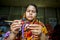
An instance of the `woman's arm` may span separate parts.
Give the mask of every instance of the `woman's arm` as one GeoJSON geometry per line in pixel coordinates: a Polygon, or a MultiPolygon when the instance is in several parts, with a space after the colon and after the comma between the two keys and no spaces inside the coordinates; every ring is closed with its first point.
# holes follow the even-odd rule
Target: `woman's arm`
{"type": "Polygon", "coordinates": [[[16,34],[12,32],[8,35],[10,36],[5,37],[4,40],[14,40],[16,38],[16,34]]]}
{"type": "Polygon", "coordinates": [[[9,35],[6,39],[5,37],[5,40],[14,40],[15,39],[17,34],[19,33],[19,29],[21,28],[22,24],[21,25],[21,20],[14,20],[10,26],[10,30],[11,30],[9,35]]]}
{"type": "Polygon", "coordinates": [[[47,35],[43,33],[41,33],[40,38],[40,40],[49,40],[47,35]]]}

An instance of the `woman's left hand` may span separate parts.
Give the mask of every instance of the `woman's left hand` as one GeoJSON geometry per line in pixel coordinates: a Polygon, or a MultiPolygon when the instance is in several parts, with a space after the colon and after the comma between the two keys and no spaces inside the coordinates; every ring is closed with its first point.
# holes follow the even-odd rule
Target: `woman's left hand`
{"type": "Polygon", "coordinates": [[[31,29],[32,33],[32,34],[36,35],[40,35],[40,34],[42,31],[42,26],[37,24],[30,24],[28,28],[31,29]]]}

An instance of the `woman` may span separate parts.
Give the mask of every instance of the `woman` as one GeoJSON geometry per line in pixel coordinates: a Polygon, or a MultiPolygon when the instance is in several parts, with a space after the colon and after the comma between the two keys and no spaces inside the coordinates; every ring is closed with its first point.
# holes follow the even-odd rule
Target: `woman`
{"type": "Polygon", "coordinates": [[[27,7],[23,17],[23,19],[19,20],[14,20],[12,24],[11,25],[11,31],[9,33],[5,33],[9,35],[5,37],[5,40],[43,40],[43,38],[41,37],[44,37],[44,40],[46,40],[45,34],[46,36],[47,32],[46,28],[42,22],[38,21],[36,17],[37,17],[37,12],[38,14],[37,7],[37,6],[33,4],[29,4],[27,7]],[[19,35],[19,31],[20,27],[22,31],[22,35],[19,36],[16,35],[18,34],[19,35]],[[25,26],[24,27],[24,25],[25,25],[25,26]],[[42,35],[43,35],[44,36],[42,36],[42,35]]]}

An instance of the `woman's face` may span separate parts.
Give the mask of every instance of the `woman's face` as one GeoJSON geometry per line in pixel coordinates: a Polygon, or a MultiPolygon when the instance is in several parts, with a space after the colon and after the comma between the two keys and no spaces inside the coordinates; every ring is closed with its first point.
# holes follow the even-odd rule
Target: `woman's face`
{"type": "Polygon", "coordinates": [[[31,21],[32,20],[35,18],[37,13],[36,12],[36,8],[34,6],[30,5],[29,5],[26,11],[26,18],[31,21]]]}

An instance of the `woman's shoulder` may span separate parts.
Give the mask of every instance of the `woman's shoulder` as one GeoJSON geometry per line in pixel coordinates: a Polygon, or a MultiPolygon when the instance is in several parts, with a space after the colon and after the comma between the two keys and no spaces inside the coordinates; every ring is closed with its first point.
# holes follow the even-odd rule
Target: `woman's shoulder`
{"type": "Polygon", "coordinates": [[[38,21],[40,25],[44,27],[45,26],[43,22],[39,21],[38,21]]]}
{"type": "Polygon", "coordinates": [[[49,33],[48,32],[46,27],[43,22],[39,21],[39,23],[42,27],[42,32],[45,34],[49,33]]]}

